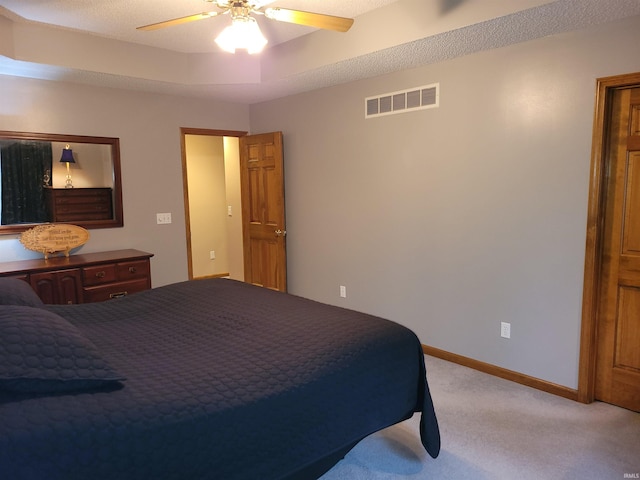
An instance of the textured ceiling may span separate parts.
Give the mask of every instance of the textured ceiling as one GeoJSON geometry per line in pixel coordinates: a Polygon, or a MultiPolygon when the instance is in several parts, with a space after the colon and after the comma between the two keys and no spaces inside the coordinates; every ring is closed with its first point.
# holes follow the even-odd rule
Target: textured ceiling
{"type": "MultiPolygon", "coordinates": [[[[201,0],[0,0],[0,6],[24,19],[92,33],[129,42],[149,45],[182,52],[210,52],[218,49],[213,40],[229,22],[229,17],[225,15],[176,26],[152,32],[138,32],[135,27],[208,11],[217,11],[215,4],[201,0]]],[[[262,4],[352,18],[397,1],[393,0],[304,0],[272,1],[261,0],[262,4]]],[[[312,28],[277,22],[258,16],[257,20],[269,38],[270,45],[275,45],[312,32],[312,28]]]]}
{"type": "Polygon", "coordinates": [[[228,22],[228,16],[217,17],[149,32],[137,31],[137,26],[216,9],[202,0],[102,0],[0,0],[0,74],[67,81],[122,88],[253,103],[454,58],[478,51],[495,48],[640,14],[640,0],[348,0],[305,0],[273,1],[269,5],[355,18],[354,27],[347,33],[330,32],[258,18],[261,28],[269,40],[268,48],[258,56],[220,53],[212,40],[228,22]]]}

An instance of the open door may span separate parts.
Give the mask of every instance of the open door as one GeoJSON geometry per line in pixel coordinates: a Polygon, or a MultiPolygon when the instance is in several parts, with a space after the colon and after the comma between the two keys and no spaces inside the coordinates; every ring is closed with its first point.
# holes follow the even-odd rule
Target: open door
{"type": "Polygon", "coordinates": [[[609,151],[610,173],[606,196],[606,210],[604,222],[602,275],[599,295],[600,301],[598,315],[596,377],[596,399],[611,403],[640,412],[640,87],[632,88],[625,87],[611,90],[611,117],[608,147],[609,151]]]}
{"type": "Polygon", "coordinates": [[[640,124],[640,73],[598,79],[592,165],[592,180],[589,205],[586,257],[579,399],[588,402],[596,399],[640,412],[640,124]]]}
{"type": "Polygon", "coordinates": [[[282,138],[282,132],[274,132],[240,137],[240,176],[241,180],[244,260],[244,277],[245,282],[280,291],[286,291],[286,238],[282,138]]]}

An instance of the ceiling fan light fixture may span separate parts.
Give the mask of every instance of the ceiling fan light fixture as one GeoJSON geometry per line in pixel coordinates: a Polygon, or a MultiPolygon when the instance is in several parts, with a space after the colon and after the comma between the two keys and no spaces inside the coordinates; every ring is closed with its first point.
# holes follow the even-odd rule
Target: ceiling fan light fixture
{"type": "Polygon", "coordinates": [[[215,41],[222,50],[235,54],[236,49],[246,49],[249,54],[255,54],[261,52],[264,47],[267,43],[267,40],[262,33],[256,21],[253,17],[246,16],[238,17],[232,19],[232,24],[224,29],[216,39],[215,41]]]}

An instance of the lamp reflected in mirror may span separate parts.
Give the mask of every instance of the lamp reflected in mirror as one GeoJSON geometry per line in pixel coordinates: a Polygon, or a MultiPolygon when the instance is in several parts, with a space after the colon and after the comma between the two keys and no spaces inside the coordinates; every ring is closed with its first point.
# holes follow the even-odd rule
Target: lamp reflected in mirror
{"type": "Polygon", "coordinates": [[[70,172],[70,164],[75,162],[72,149],[71,149],[69,144],[66,144],[65,148],[62,151],[62,155],[60,161],[62,163],[66,163],[66,167],[67,171],[66,179],[65,188],[73,188],[72,180],[70,172]]]}

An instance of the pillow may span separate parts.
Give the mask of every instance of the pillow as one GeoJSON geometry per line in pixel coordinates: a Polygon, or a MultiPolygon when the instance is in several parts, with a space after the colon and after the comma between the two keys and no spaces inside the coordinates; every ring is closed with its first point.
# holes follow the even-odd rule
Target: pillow
{"type": "Polygon", "coordinates": [[[35,307],[42,306],[43,302],[33,289],[30,284],[25,281],[16,278],[6,277],[2,277],[0,280],[0,305],[23,305],[35,307]]]}
{"type": "Polygon", "coordinates": [[[111,385],[125,379],[111,368],[106,361],[102,359],[96,346],[73,325],[58,315],[43,309],[24,306],[0,306],[0,385],[0,390],[29,393],[52,393],[89,390],[111,385]]]}

